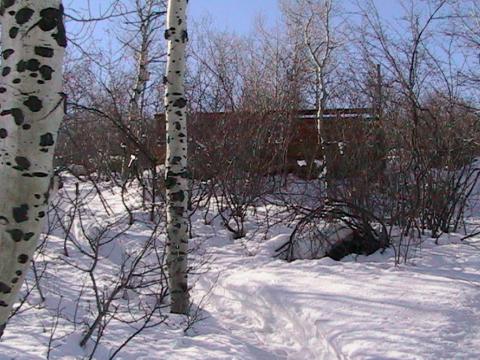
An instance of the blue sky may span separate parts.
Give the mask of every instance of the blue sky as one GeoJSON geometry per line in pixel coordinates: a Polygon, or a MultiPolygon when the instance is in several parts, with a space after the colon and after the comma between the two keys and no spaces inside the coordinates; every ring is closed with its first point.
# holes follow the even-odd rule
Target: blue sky
{"type": "MultiPolygon", "coordinates": [[[[261,15],[264,19],[270,23],[274,23],[281,16],[278,5],[278,0],[189,0],[189,11],[190,19],[194,21],[199,21],[207,17],[211,18],[215,25],[224,30],[234,31],[238,33],[246,33],[250,31],[257,15],[261,15]]],[[[108,6],[109,1],[101,0],[64,0],[65,6],[70,9],[83,10],[87,9],[89,4],[95,14],[98,10],[108,6]]],[[[375,0],[382,17],[391,18],[398,14],[398,0],[375,0]]],[[[346,9],[353,9],[353,6],[348,4],[354,2],[351,0],[340,0],[346,9]]]]}
{"type": "MultiPolygon", "coordinates": [[[[278,4],[279,0],[189,0],[189,9],[190,18],[197,21],[207,16],[219,27],[223,30],[227,30],[234,31],[238,33],[247,33],[252,29],[253,23],[257,15],[261,15],[265,20],[272,24],[281,16],[278,4]]],[[[374,0],[381,16],[387,19],[392,19],[400,13],[399,0],[374,0]]],[[[346,10],[351,10],[355,8],[352,4],[356,2],[352,0],[338,0],[346,10]]]]}
{"type": "Polygon", "coordinates": [[[270,22],[274,22],[281,15],[277,4],[279,0],[190,0],[189,5],[190,9],[189,13],[191,19],[199,21],[208,15],[222,30],[230,30],[239,33],[246,33],[252,29],[253,22],[257,15],[260,15],[270,22]]]}
{"type": "MultiPolygon", "coordinates": [[[[213,20],[215,24],[223,30],[227,30],[234,31],[238,33],[246,33],[252,28],[253,22],[256,16],[260,14],[273,23],[280,15],[278,4],[278,0],[189,0],[189,16],[192,21],[200,21],[207,17],[213,20]]],[[[97,14],[108,6],[109,1],[103,0],[63,0],[67,11],[72,10],[83,12],[90,7],[93,13],[97,14]]]]}

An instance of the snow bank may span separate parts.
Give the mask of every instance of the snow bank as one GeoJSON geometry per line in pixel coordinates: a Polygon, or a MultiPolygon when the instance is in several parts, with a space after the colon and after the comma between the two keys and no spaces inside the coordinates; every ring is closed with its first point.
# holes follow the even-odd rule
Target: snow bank
{"type": "MultiPolygon", "coordinates": [[[[202,213],[194,218],[193,260],[210,258],[209,271],[196,278],[193,299],[205,309],[200,314],[201,320],[188,329],[188,318],[170,315],[162,325],[144,331],[125,348],[116,359],[133,360],[174,359],[220,359],[257,360],[292,359],[480,359],[480,238],[472,238],[469,243],[457,241],[455,236],[441,239],[441,246],[427,240],[411,264],[395,267],[392,250],[370,256],[349,256],[339,263],[329,259],[313,260],[300,260],[289,263],[273,258],[276,249],[288,239],[291,231],[286,225],[273,228],[266,242],[259,237],[234,241],[218,220],[211,226],[204,225],[202,213]]],[[[49,262],[42,287],[48,301],[41,304],[35,291],[33,303],[12,319],[0,344],[0,360],[34,360],[47,358],[48,344],[52,340],[50,359],[83,359],[89,353],[77,345],[86,327],[72,325],[78,294],[84,280],[61,260],[64,238],[53,236],[45,250],[49,262]],[[55,322],[58,309],[69,315],[55,322]]],[[[149,229],[140,223],[127,232],[117,247],[105,248],[102,255],[109,260],[103,270],[107,274],[121,259],[124,252],[149,235],[149,229]]],[[[93,359],[107,359],[135,327],[124,323],[113,323],[93,359]]],[[[118,191],[106,188],[104,194],[112,212],[117,213],[123,210],[118,191]]],[[[83,225],[95,232],[95,224],[111,221],[110,217],[98,217],[83,225]]],[[[93,213],[101,213],[101,202],[91,201],[89,205],[93,213]]]]}

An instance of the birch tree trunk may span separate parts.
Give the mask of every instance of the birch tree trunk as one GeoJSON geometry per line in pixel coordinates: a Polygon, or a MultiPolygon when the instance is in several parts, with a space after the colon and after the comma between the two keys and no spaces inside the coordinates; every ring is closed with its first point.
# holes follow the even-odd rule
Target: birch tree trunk
{"type": "MultiPolygon", "coordinates": [[[[325,134],[323,127],[323,119],[328,95],[326,87],[326,79],[328,72],[328,67],[334,46],[331,34],[331,24],[330,24],[332,8],[332,0],[325,0],[313,8],[309,8],[310,16],[305,24],[304,35],[305,45],[311,61],[315,69],[316,82],[315,87],[315,92],[317,112],[317,144],[315,156],[320,148],[321,151],[322,171],[320,175],[325,193],[329,197],[327,165],[327,154],[325,134]],[[321,26],[322,28],[320,32],[324,39],[318,37],[318,29],[311,29],[316,26],[321,26]]],[[[309,170],[309,178],[311,172],[309,170]]]]}
{"type": "Polygon", "coordinates": [[[167,29],[164,36],[168,42],[167,69],[165,78],[166,88],[165,100],[166,116],[166,139],[167,145],[166,166],[167,228],[167,263],[171,300],[171,313],[187,314],[189,302],[188,292],[187,269],[188,233],[188,216],[187,211],[188,189],[187,151],[186,102],[184,87],[185,63],[185,55],[188,38],[186,23],[186,11],[188,0],[169,0],[167,14],[167,29]]]}
{"type": "MultiPolygon", "coordinates": [[[[150,20],[154,18],[148,15],[147,20],[143,18],[143,4],[140,0],[136,0],[136,9],[140,23],[138,31],[141,39],[140,48],[137,54],[138,58],[137,63],[137,74],[132,96],[129,103],[128,119],[127,126],[130,129],[137,139],[141,139],[142,129],[143,106],[141,106],[142,99],[149,77],[148,67],[149,63],[148,55],[148,48],[150,41],[150,20]]],[[[126,145],[124,149],[124,155],[122,163],[122,177],[126,182],[128,179],[129,166],[132,158],[131,157],[134,152],[131,146],[126,145]]],[[[151,13],[153,2],[150,0],[145,6],[147,9],[147,13],[151,13]]]]}
{"type": "Polygon", "coordinates": [[[334,66],[333,52],[338,45],[338,35],[332,34],[332,25],[334,0],[280,0],[281,7],[293,35],[302,45],[307,61],[306,67],[314,79],[314,86],[315,104],[317,111],[316,127],[317,133],[316,143],[312,158],[307,168],[307,178],[310,178],[315,167],[315,161],[319,150],[321,150],[322,171],[320,177],[327,199],[329,195],[327,164],[327,141],[323,123],[323,119],[329,94],[330,75],[334,66]]]}
{"type": "Polygon", "coordinates": [[[59,126],[63,116],[65,96],[62,92],[62,71],[64,52],[67,43],[63,21],[63,8],[60,0],[2,0],[0,13],[2,29],[1,41],[2,45],[2,66],[0,80],[0,242],[0,337],[5,326],[13,304],[20,289],[34,252],[40,235],[48,204],[49,183],[51,178],[53,154],[59,126]]]}
{"type": "Polygon", "coordinates": [[[145,33],[147,29],[142,29],[141,32],[142,42],[138,62],[137,78],[133,90],[133,95],[130,100],[129,109],[129,122],[136,121],[142,117],[140,104],[142,95],[144,91],[149,78],[148,67],[149,62],[148,59],[148,45],[149,39],[145,33]]]}
{"type": "MultiPolygon", "coordinates": [[[[131,121],[137,121],[142,118],[142,113],[143,107],[141,103],[149,77],[149,67],[151,60],[149,57],[149,47],[152,42],[152,38],[156,32],[152,29],[159,16],[154,7],[158,2],[155,0],[135,0],[136,12],[139,24],[137,30],[139,34],[140,42],[138,48],[133,47],[137,58],[137,74],[132,96],[129,105],[129,126],[131,121]]],[[[140,135],[136,133],[135,135],[140,135]]]]}

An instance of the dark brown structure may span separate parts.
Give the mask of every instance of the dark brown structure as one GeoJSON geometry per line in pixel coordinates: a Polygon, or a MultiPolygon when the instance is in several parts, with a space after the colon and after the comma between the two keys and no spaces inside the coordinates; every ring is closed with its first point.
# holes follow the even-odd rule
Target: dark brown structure
{"type": "MultiPolygon", "coordinates": [[[[304,176],[308,173],[312,178],[318,174],[322,150],[317,141],[316,110],[300,110],[295,113],[249,113],[245,112],[229,113],[202,113],[190,114],[188,123],[191,163],[194,168],[204,168],[203,173],[208,164],[198,165],[199,161],[214,163],[218,164],[233,157],[244,156],[246,163],[252,162],[263,168],[262,173],[273,173],[286,172],[304,176]]],[[[339,178],[372,174],[383,167],[384,152],[383,137],[378,118],[372,108],[348,108],[344,109],[329,109],[324,112],[324,126],[326,143],[328,176],[339,178]]],[[[162,141],[165,137],[164,114],[158,114],[158,137],[162,141]]],[[[161,158],[165,156],[164,144],[160,146],[161,158]]]]}

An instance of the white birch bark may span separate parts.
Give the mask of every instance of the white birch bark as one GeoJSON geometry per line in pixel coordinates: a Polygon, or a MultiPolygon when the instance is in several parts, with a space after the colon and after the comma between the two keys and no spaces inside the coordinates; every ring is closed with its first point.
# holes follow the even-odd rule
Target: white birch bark
{"type": "MultiPolygon", "coordinates": [[[[140,47],[137,54],[138,58],[137,63],[137,74],[135,83],[133,89],[133,93],[129,103],[128,120],[128,126],[137,139],[141,139],[142,127],[141,121],[143,116],[141,102],[149,77],[149,68],[148,70],[149,61],[148,57],[149,53],[148,48],[150,41],[150,21],[151,17],[147,15],[147,19],[143,19],[143,5],[141,1],[137,0],[136,3],[136,9],[140,22],[139,31],[141,40],[140,47]]],[[[122,163],[122,177],[126,180],[128,176],[132,153],[131,148],[125,146],[124,151],[125,151],[122,163]]],[[[147,7],[147,14],[151,14],[153,4],[153,0],[149,0],[145,6],[147,7]]]]}
{"type": "Polygon", "coordinates": [[[149,64],[148,59],[148,37],[144,36],[144,31],[142,31],[142,40],[141,49],[139,54],[137,76],[134,88],[133,89],[133,95],[130,101],[129,112],[129,121],[135,121],[141,118],[141,108],[140,103],[142,95],[144,91],[149,78],[148,67],[149,64]]]}
{"type": "Polygon", "coordinates": [[[135,50],[138,56],[137,65],[137,76],[133,90],[133,94],[130,100],[129,109],[129,121],[136,121],[142,117],[140,104],[142,96],[145,90],[146,85],[149,79],[149,66],[150,62],[149,55],[149,47],[153,33],[151,27],[156,18],[152,13],[155,2],[154,0],[147,0],[144,4],[141,0],[136,0],[136,11],[140,22],[139,27],[140,44],[138,49],[135,50]]]}
{"type": "Polygon", "coordinates": [[[187,314],[189,304],[187,274],[188,224],[187,204],[188,196],[187,145],[186,101],[184,88],[185,62],[186,45],[188,40],[186,21],[186,11],[188,0],[169,0],[167,14],[167,29],[164,35],[168,42],[167,69],[165,78],[166,92],[165,96],[167,149],[166,160],[167,229],[167,266],[168,270],[171,300],[171,313],[187,314]]]}
{"type": "Polygon", "coordinates": [[[47,210],[49,185],[52,172],[52,161],[58,129],[63,116],[65,98],[62,92],[62,68],[66,39],[63,21],[63,8],[60,0],[3,0],[1,4],[2,46],[2,62],[0,80],[0,337],[4,328],[33,256],[47,210]]]}

